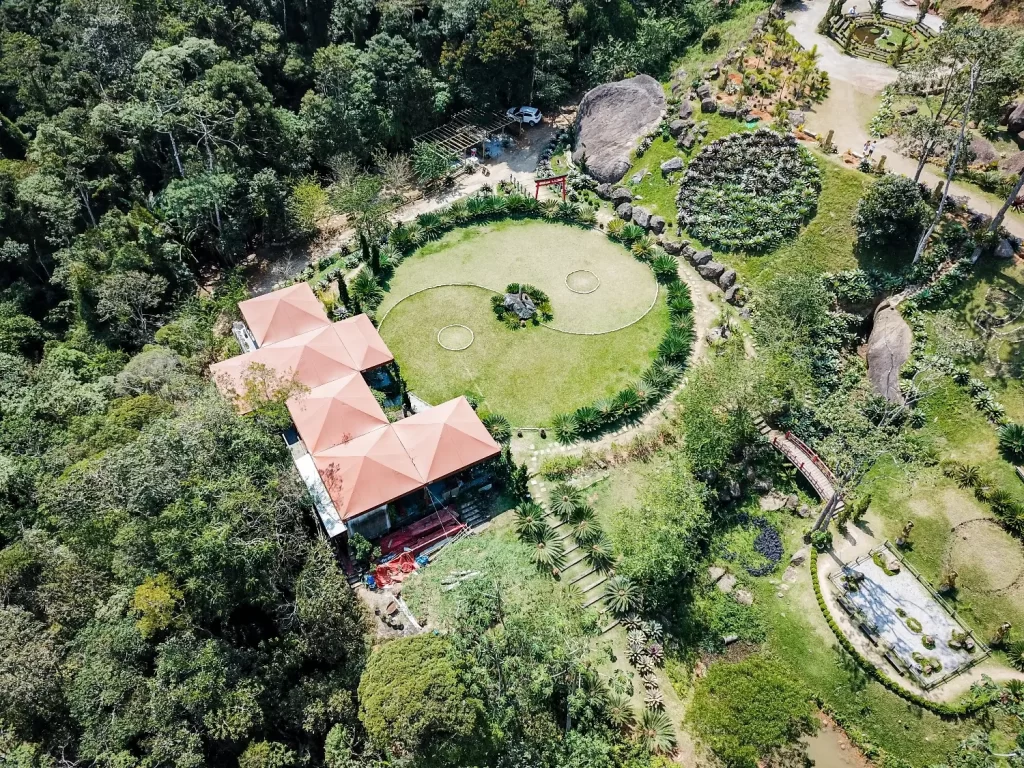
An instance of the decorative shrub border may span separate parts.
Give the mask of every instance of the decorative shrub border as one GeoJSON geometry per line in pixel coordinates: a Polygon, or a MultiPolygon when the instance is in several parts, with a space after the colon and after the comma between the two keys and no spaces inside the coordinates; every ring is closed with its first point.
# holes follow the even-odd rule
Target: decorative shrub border
{"type": "Polygon", "coordinates": [[[985,705],[981,702],[966,702],[958,704],[950,704],[931,701],[904,688],[879,670],[873,663],[862,655],[839,627],[833,618],[822,593],[817,567],[818,551],[812,547],[809,559],[813,587],[818,605],[829,627],[841,645],[871,677],[893,693],[907,701],[942,717],[961,717],[973,714],[985,705]]]}

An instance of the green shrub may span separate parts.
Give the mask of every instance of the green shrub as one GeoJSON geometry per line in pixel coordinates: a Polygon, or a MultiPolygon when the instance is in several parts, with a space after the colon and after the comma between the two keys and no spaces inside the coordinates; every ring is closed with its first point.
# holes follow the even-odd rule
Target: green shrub
{"type": "Polygon", "coordinates": [[[816,732],[817,720],[810,692],[799,683],[793,671],[780,661],[762,654],[756,654],[736,663],[719,662],[712,665],[706,677],[697,684],[693,705],[690,709],[694,726],[703,739],[727,765],[748,768],[753,768],[804,736],[816,732]]]}
{"type": "Polygon", "coordinates": [[[858,243],[863,247],[874,250],[905,249],[915,245],[931,211],[922,198],[917,183],[907,177],[897,174],[889,174],[882,177],[871,186],[859,203],[852,222],[857,230],[858,243]]]}
{"type": "Polygon", "coordinates": [[[999,431],[999,446],[1001,451],[1009,462],[1017,465],[1024,464],[1024,425],[1013,423],[1008,423],[1001,427],[999,431]]]}
{"type": "Polygon", "coordinates": [[[571,444],[577,439],[578,433],[578,426],[574,416],[571,414],[557,414],[552,421],[552,426],[556,439],[563,444],[571,444]]]}

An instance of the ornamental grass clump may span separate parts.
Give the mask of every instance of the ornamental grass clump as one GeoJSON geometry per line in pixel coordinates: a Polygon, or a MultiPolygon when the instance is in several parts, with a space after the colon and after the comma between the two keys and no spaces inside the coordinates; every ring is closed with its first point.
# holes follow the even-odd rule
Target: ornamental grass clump
{"type": "Polygon", "coordinates": [[[761,129],[755,132],[733,134],[710,144],[691,162],[682,181],[677,199],[681,222],[700,241],[721,250],[741,250],[757,253],[773,250],[797,234],[800,228],[815,213],[821,189],[820,171],[813,157],[797,143],[795,137],[761,129]]]}

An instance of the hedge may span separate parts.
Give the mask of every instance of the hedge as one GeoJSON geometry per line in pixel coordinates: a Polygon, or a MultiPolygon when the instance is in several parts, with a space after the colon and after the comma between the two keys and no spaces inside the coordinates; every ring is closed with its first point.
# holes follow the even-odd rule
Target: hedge
{"type": "Polygon", "coordinates": [[[889,690],[905,700],[942,717],[960,717],[972,715],[985,705],[980,702],[966,702],[955,705],[931,701],[899,685],[881,671],[860,653],[835,622],[823,597],[817,571],[817,552],[813,547],[809,557],[812,582],[819,607],[829,627],[841,645],[861,666],[873,678],[889,690]]]}

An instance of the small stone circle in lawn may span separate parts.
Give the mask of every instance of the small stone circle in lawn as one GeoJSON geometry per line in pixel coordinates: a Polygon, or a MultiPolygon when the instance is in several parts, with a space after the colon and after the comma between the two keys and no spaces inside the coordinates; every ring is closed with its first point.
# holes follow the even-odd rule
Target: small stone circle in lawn
{"type": "Polygon", "coordinates": [[[600,279],[594,272],[584,269],[579,269],[571,272],[566,276],[565,281],[566,287],[572,292],[578,294],[588,294],[593,293],[600,287],[601,283],[600,279]]]}
{"type": "Polygon", "coordinates": [[[473,331],[467,326],[460,324],[452,324],[442,327],[437,334],[437,341],[440,346],[446,350],[455,352],[464,350],[471,346],[475,338],[473,331]]]}

